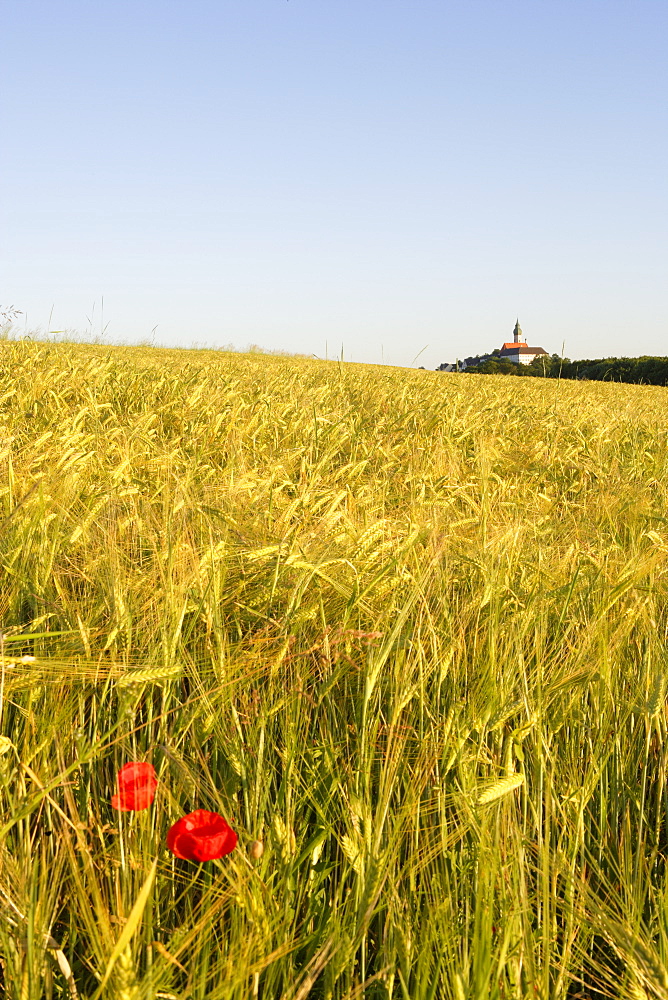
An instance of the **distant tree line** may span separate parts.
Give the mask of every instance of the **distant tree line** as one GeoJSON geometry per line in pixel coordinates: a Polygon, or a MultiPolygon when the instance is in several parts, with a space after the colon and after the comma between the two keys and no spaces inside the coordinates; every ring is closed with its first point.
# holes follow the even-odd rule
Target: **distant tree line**
{"type": "Polygon", "coordinates": [[[491,374],[506,374],[518,377],[523,376],[608,381],[637,384],[668,385],[668,357],[643,356],[636,358],[610,358],[572,361],[556,354],[539,356],[527,365],[519,364],[495,357],[494,354],[476,364],[469,363],[475,359],[467,359],[466,373],[491,374]]]}

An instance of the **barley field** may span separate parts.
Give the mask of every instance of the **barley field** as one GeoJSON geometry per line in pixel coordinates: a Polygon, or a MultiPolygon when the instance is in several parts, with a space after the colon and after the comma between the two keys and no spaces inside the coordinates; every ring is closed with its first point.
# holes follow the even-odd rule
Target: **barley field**
{"type": "Polygon", "coordinates": [[[667,754],[668,390],[654,387],[458,375],[253,355],[5,340],[0,347],[0,983],[10,1000],[308,1000],[543,1000],[668,998],[667,754]],[[166,847],[167,830],[183,815],[199,808],[222,813],[239,836],[236,849],[203,865],[177,858],[166,847]],[[132,760],[152,763],[159,781],[153,805],[135,812],[111,808],[119,769],[132,760]]]}

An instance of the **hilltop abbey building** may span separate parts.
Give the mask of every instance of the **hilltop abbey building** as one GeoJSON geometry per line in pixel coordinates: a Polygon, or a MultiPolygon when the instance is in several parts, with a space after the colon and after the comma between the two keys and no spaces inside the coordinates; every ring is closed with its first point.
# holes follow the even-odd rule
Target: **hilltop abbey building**
{"type": "Polygon", "coordinates": [[[498,355],[499,359],[502,359],[520,364],[529,364],[536,358],[542,355],[547,355],[547,353],[542,347],[528,347],[522,336],[522,332],[518,319],[513,332],[513,341],[504,343],[498,355]]]}
{"type": "Polygon", "coordinates": [[[443,363],[437,370],[446,371],[464,371],[478,366],[489,360],[498,361],[504,360],[514,363],[527,365],[541,356],[548,356],[546,351],[541,347],[529,347],[523,337],[522,330],[517,319],[513,332],[513,340],[502,345],[501,349],[497,349],[490,354],[467,358],[454,364],[443,363]]]}

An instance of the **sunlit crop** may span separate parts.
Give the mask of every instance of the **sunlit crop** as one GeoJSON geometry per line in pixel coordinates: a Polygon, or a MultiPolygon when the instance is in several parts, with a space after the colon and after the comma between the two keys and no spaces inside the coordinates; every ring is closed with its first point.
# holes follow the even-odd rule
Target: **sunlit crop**
{"type": "Polygon", "coordinates": [[[0,983],[8,999],[231,1000],[476,1000],[484,998],[668,997],[666,644],[668,627],[668,390],[657,387],[457,375],[262,356],[5,341],[0,345],[0,983]],[[174,857],[165,842],[170,828],[189,815],[224,817],[239,840],[220,845],[174,857]],[[152,764],[158,779],[142,797],[117,809],[120,770],[131,761],[152,764]]]}

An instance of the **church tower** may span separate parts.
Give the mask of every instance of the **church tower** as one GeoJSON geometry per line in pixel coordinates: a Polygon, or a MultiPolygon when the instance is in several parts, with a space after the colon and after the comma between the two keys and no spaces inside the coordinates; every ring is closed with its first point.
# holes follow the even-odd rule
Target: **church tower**
{"type": "Polygon", "coordinates": [[[516,324],[514,328],[513,334],[514,338],[514,343],[525,343],[522,335],[522,331],[519,323],[519,319],[517,319],[516,324]]]}

